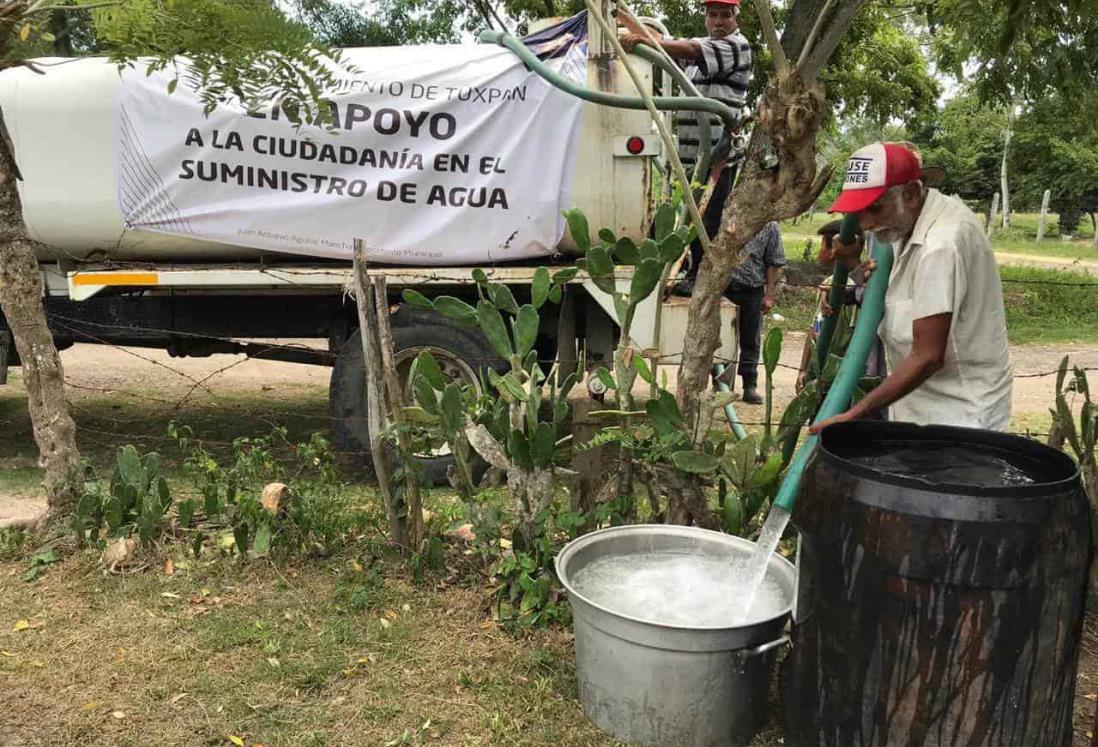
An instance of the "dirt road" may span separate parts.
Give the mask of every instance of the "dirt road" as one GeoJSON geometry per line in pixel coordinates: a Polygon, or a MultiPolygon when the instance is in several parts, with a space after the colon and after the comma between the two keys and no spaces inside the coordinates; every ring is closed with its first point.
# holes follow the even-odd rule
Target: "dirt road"
{"type": "MultiPolygon", "coordinates": [[[[271,361],[249,360],[240,356],[216,355],[205,358],[173,358],[161,351],[132,348],[122,349],[80,344],[62,353],[67,379],[76,397],[86,392],[121,391],[154,392],[163,397],[182,396],[198,383],[215,390],[270,390],[288,387],[327,388],[330,374],[327,368],[271,361]]],[[[1036,376],[1054,371],[1064,355],[1069,355],[1074,364],[1098,368],[1098,349],[1087,346],[1058,345],[1054,346],[1012,346],[1011,355],[1017,377],[1014,384],[1014,410],[1016,415],[1042,413],[1052,404],[1055,375],[1036,376]]],[[[781,402],[791,398],[804,340],[804,334],[794,333],[786,337],[774,384],[781,402]]],[[[281,342],[304,345],[319,345],[317,341],[296,340],[281,342]]],[[[674,369],[668,369],[669,384],[674,387],[674,369]]]]}
{"type": "Polygon", "coordinates": [[[1057,269],[1075,272],[1098,275],[1098,261],[1083,259],[1075,259],[1043,255],[1021,254],[1006,252],[996,252],[999,265],[1025,266],[1049,269],[1057,269]]]}

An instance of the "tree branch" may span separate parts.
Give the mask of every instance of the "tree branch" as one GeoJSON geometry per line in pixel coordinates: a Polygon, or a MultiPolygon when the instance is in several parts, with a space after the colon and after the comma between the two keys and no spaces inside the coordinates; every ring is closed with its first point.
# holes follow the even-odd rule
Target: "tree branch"
{"type": "Polygon", "coordinates": [[[483,0],[484,4],[489,10],[492,16],[499,25],[500,29],[509,34],[510,32],[506,24],[499,15],[496,9],[495,3],[490,0],[483,0]]]}
{"type": "Polygon", "coordinates": [[[813,47],[834,0],[826,0],[801,50],[797,64],[798,70],[804,66],[813,47]]]}
{"type": "Polygon", "coordinates": [[[774,62],[775,69],[779,76],[787,74],[789,68],[787,59],[778,37],[770,6],[770,0],[757,0],[756,7],[762,32],[774,62]]]}
{"type": "Polygon", "coordinates": [[[849,29],[866,0],[840,0],[831,19],[819,40],[814,46],[800,71],[806,82],[815,80],[834,52],[843,37],[849,29]]]}

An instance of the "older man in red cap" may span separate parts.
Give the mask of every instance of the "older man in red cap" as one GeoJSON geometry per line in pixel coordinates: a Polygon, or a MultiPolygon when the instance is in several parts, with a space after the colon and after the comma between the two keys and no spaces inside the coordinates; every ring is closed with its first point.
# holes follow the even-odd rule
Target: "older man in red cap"
{"type": "MultiPolygon", "coordinates": [[[[889,373],[882,383],[846,413],[825,421],[812,429],[815,433],[831,423],[863,417],[888,408],[889,419],[924,424],[946,424],[1005,431],[1010,422],[1012,382],[1001,282],[995,257],[980,220],[960,199],[946,196],[926,185],[931,172],[923,169],[918,154],[908,144],[876,143],[854,153],[849,161],[843,190],[829,212],[856,213],[863,233],[873,232],[879,241],[892,243],[895,257],[886,296],[884,316],[879,329],[889,373]]],[[[861,243],[844,245],[836,238],[837,255],[861,256],[861,243]]]]}

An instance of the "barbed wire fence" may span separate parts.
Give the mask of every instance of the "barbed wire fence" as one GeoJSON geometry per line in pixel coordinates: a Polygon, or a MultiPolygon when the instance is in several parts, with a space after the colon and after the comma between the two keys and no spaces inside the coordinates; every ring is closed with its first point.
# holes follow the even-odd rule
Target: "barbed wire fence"
{"type": "MultiPolygon", "coordinates": [[[[150,442],[169,443],[176,441],[166,433],[166,424],[184,416],[186,407],[199,392],[209,396],[211,402],[223,412],[239,416],[242,422],[257,421],[274,434],[283,434],[285,422],[276,420],[252,407],[244,407],[221,394],[212,383],[217,377],[251,360],[243,355],[214,370],[199,376],[110,340],[111,333],[121,331],[139,332],[243,345],[250,342],[238,338],[189,333],[153,327],[88,321],[49,311],[50,322],[80,341],[109,347],[124,355],[137,359],[186,383],[187,388],[181,396],[166,397],[126,388],[92,385],[66,378],[66,386],[78,391],[121,396],[156,407],[152,411],[142,410],[138,417],[141,423],[156,424],[165,428],[162,433],[151,433],[144,429],[134,429],[135,420],[92,411],[79,399],[69,398],[70,407],[81,415],[79,428],[87,434],[110,439],[118,444],[150,442]],[[90,332],[89,328],[102,330],[99,335],[90,332]]],[[[272,408],[278,418],[294,418],[314,423],[317,430],[329,428],[338,418],[329,413],[287,407],[284,399],[280,399],[278,406],[272,408]]],[[[310,346],[272,342],[263,344],[256,350],[260,353],[285,349],[301,350],[310,346]]],[[[1058,367],[1042,371],[1014,374],[1015,379],[1047,378],[1058,374],[1058,367]]],[[[211,447],[231,448],[234,442],[197,435],[195,439],[211,447]]],[[[1018,281],[1038,285],[1093,286],[1098,287],[1098,283],[1068,283],[1037,281],[1018,281]]],[[[497,358],[483,358],[469,361],[483,366],[497,366],[502,362],[497,358]]],[[[718,357],[714,361],[729,367],[737,366],[739,359],[718,357]]],[[[665,356],[655,359],[662,365],[677,365],[677,357],[665,356]]],[[[818,283],[793,283],[786,287],[818,289],[818,283]]],[[[290,451],[297,447],[283,436],[283,442],[277,448],[290,451]]],[[[1026,430],[1015,435],[1043,438],[1046,434],[1026,430]]],[[[362,452],[339,452],[341,456],[353,459],[362,458],[362,452]]],[[[762,421],[740,421],[746,427],[761,427],[766,424],[762,421]]],[[[800,372],[799,366],[778,362],[779,368],[800,372]]],[[[546,358],[542,363],[550,367],[555,360],[546,358]]],[[[1088,366],[1081,369],[1090,372],[1098,369],[1088,366]]]]}

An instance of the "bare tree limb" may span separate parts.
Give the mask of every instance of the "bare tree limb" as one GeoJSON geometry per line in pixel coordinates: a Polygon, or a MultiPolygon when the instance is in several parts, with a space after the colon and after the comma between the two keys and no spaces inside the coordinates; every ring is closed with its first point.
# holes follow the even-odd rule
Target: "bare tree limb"
{"type": "Polygon", "coordinates": [[[508,28],[499,16],[491,0],[472,0],[472,4],[482,18],[490,29],[497,25],[502,32],[508,32],[508,28]]]}
{"type": "Polygon", "coordinates": [[[770,0],[757,0],[756,7],[762,32],[772,57],[775,70],[780,77],[788,73],[789,65],[784,51],[781,45],[776,29],[770,6],[770,0]]]}
{"type": "Polygon", "coordinates": [[[374,287],[367,275],[368,260],[364,242],[356,238],[354,242],[353,268],[355,293],[364,361],[364,371],[367,396],[367,411],[370,448],[380,492],[384,501],[389,521],[391,541],[399,547],[407,547],[407,530],[400,500],[393,490],[392,476],[394,471],[390,453],[383,439],[385,398],[380,345],[377,334],[376,309],[373,297],[374,287]]]}
{"type": "Polygon", "coordinates": [[[783,47],[788,59],[793,60],[798,59],[807,39],[811,29],[825,4],[829,0],[787,0],[787,12],[784,22],[781,39],[783,47]]]}
{"type": "Polygon", "coordinates": [[[802,68],[806,62],[818,36],[834,0],[826,0],[825,4],[821,10],[801,50],[797,64],[798,69],[802,68]]]}
{"type": "Polygon", "coordinates": [[[403,466],[405,489],[404,502],[407,508],[407,516],[405,521],[406,541],[412,552],[421,552],[424,537],[423,532],[422,497],[418,476],[413,466],[415,456],[403,414],[404,400],[403,389],[399,380],[395,360],[395,351],[390,322],[390,311],[386,278],[382,275],[372,280],[379,348],[387,402],[388,417],[397,427],[397,439],[403,466]]]}
{"type": "Polygon", "coordinates": [[[488,7],[492,15],[503,31],[509,33],[510,31],[506,24],[498,14],[495,4],[492,0],[483,0],[484,4],[488,7]]]}
{"type": "Polygon", "coordinates": [[[801,67],[800,71],[806,82],[810,82],[816,79],[853,23],[854,19],[867,0],[839,0],[830,21],[817,42],[809,53],[809,57],[801,67]]]}
{"type": "Polygon", "coordinates": [[[492,19],[490,15],[487,11],[483,3],[479,0],[471,0],[470,3],[477,14],[484,22],[489,29],[494,29],[495,27],[492,19]]]}

